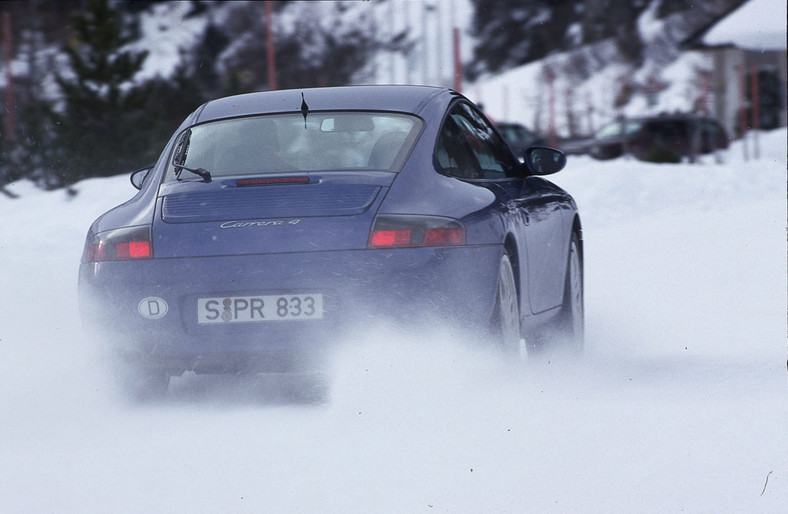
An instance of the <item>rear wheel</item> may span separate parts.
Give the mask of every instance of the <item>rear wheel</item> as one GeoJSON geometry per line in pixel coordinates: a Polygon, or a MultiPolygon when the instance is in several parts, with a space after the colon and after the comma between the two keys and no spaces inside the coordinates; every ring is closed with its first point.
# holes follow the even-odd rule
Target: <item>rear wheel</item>
{"type": "Polygon", "coordinates": [[[570,245],[565,284],[564,298],[560,321],[561,334],[566,341],[569,348],[579,353],[583,351],[584,343],[584,297],[583,274],[583,264],[578,233],[573,233],[570,245]]]}
{"type": "Polygon", "coordinates": [[[498,282],[494,312],[492,320],[492,333],[506,354],[524,358],[527,353],[525,345],[521,343],[521,332],[519,312],[519,304],[515,280],[511,262],[508,255],[504,254],[500,261],[498,282]]]}

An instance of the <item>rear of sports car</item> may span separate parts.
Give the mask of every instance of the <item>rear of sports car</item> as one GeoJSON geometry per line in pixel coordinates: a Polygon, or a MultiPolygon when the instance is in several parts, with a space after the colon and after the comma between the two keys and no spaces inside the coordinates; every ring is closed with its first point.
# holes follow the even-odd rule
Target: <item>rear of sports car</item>
{"type": "Polygon", "coordinates": [[[90,232],[79,274],[85,315],[128,361],[169,376],[182,373],[297,372],[319,369],[327,354],[347,331],[373,333],[384,319],[413,326],[432,320],[482,325],[490,320],[498,269],[480,263],[497,262],[500,247],[468,244],[469,225],[451,217],[405,212],[383,215],[387,193],[395,186],[421,130],[422,121],[412,116],[374,113],[313,113],[305,120],[299,116],[259,117],[196,126],[185,132],[163,176],[149,178],[160,181],[147,209],[121,205],[130,221],[123,227],[90,232]],[[274,142],[248,143],[227,153],[230,144],[249,134],[277,131],[278,164],[267,170],[274,142]],[[209,172],[211,177],[189,171],[209,172]]]}

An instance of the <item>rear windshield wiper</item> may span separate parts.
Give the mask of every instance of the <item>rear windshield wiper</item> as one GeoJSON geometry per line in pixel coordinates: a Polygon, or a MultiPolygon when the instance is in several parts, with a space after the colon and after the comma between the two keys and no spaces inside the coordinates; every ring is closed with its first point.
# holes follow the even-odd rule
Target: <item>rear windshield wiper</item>
{"type": "Polygon", "coordinates": [[[207,170],[203,168],[191,168],[184,165],[183,164],[186,160],[192,133],[191,129],[187,129],[180,137],[173,153],[172,164],[176,169],[176,179],[179,180],[183,170],[188,171],[201,177],[207,182],[211,182],[211,173],[207,170]]]}
{"type": "Polygon", "coordinates": [[[176,179],[180,180],[181,171],[185,170],[197,175],[203,178],[206,182],[210,182],[212,177],[210,172],[203,168],[193,168],[187,167],[183,165],[173,163],[173,166],[179,171],[176,171],[176,179]]]}

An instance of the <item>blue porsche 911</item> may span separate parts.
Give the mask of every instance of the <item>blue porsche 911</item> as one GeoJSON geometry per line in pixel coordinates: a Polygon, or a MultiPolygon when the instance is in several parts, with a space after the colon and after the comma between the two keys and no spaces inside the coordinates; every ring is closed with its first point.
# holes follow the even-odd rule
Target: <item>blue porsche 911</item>
{"type": "Polygon", "coordinates": [[[518,357],[549,341],[581,349],[583,333],[583,257],[581,223],[572,196],[540,176],[559,172],[566,160],[559,150],[533,146],[517,157],[477,107],[453,90],[420,86],[354,86],[255,93],[213,100],[201,106],[180,125],[154,166],[133,172],[130,180],[139,191],[131,200],[102,215],[90,226],[78,277],[83,318],[122,356],[129,378],[123,380],[133,394],[145,395],[165,393],[171,377],[185,373],[302,373],[316,368],[345,327],[371,326],[380,318],[409,324],[439,322],[478,333],[518,357]]]}

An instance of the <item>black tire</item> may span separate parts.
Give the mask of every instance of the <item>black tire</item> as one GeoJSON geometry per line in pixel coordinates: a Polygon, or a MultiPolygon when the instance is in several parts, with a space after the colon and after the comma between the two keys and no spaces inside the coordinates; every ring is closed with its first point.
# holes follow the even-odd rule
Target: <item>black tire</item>
{"type": "Polygon", "coordinates": [[[499,267],[499,272],[495,303],[491,325],[492,336],[505,354],[522,358],[527,357],[527,350],[524,344],[521,344],[521,332],[519,306],[519,302],[513,269],[508,255],[503,254],[499,267]]]}
{"type": "Polygon", "coordinates": [[[583,260],[578,233],[573,232],[570,243],[565,284],[564,297],[559,322],[560,337],[565,341],[568,348],[577,353],[582,353],[584,346],[584,283],[583,260]]]}

